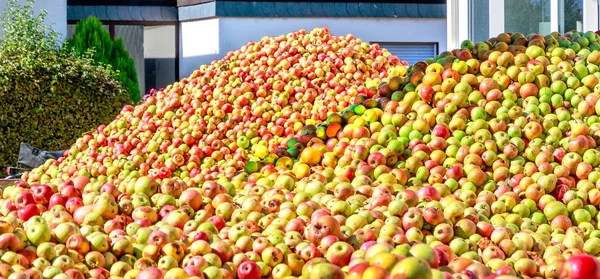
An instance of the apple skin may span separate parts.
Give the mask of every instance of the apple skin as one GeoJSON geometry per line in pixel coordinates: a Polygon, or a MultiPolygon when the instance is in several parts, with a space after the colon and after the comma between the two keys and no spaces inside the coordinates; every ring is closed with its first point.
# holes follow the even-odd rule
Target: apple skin
{"type": "Polygon", "coordinates": [[[429,265],[425,260],[415,257],[409,257],[402,260],[395,265],[391,270],[391,274],[398,275],[402,278],[412,279],[425,278],[432,278],[432,274],[431,269],[429,265]]]}
{"type": "Polygon", "coordinates": [[[365,270],[370,267],[370,264],[367,262],[362,262],[351,265],[350,264],[348,271],[348,277],[351,278],[357,278],[355,279],[361,278],[365,270]]]}
{"type": "Polygon", "coordinates": [[[584,254],[578,254],[570,256],[567,262],[563,267],[560,274],[560,278],[573,279],[582,279],[586,278],[593,279],[600,279],[600,264],[598,260],[594,257],[590,255],[584,254]]]}
{"type": "Polygon", "coordinates": [[[26,230],[26,235],[28,240],[37,247],[42,243],[50,241],[51,237],[51,231],[49,226],[43,219],[42,221],[29,225],[26,230]]]}
{"type": "Polygon", "coordinates": [[[155,267],[148,267],[146,268],[145,268],[134,278],[139,279],[160,279],[164,278],[164,272],[159,269],[155,267]]]}
{"type": "Polygon", "coordinates": [[[170,242],[170,239],[168,235],[164,232],[160,230],[157,230],[152,232],[148,238],[148,244],[155,245],[160,249],[162,249],[166,244],[170,242]]]}
{"type": "Polygon", "coordinates": [[[5,233],[1,235],[0,236],[0,249],[2,249],[2,251],[11,251],[15,252],[21,249],[21,242],[17,236],[15,234],[11,233],[5,233]]]}
{"type": "MultiPolygon", "coordinates": [[[[345,277],[343,271],[337,266],[333,265],[329,263],[319,263],[315,265],[314,266],[307,278],[312,279],[327,278],[336,279],[341,279],[345,277]]],[[[304,276],[304,271],[303,274],[304,276]]]]}
{"type": "Polygon", "coordinates": [[[36,204],[48,205],[50,199],[54,194],[51,187],[47,185],[43,184],[35,184],[31,186],[31,188],[33,197],[36,204]]]}
{"type": "Polygon", "coordinates": [[[449,261],[448,255],[442,249],[438,247],[434,247],[435,252],[435,256],[437,257],[438,266],[442,267],[448,265],[449,261]]]}
{"type": "Polygon", "coordinates": [[[240,279],[260,279],[262,275],[262,273],[261,269],[255,262],[251,261],[245,261],[240,264],[237,269],[237,277],[240,279]]]}
{"type": "Polygon", "coordinates": [[[31,217],[35,216],[40,215],[40,210],[35,204],[31,203],[29,204],[28,204],[22,208],[18,209],[17,214],[18,218],[24,221],[28,221],[31,217]]]}
{"type": "Polygon", "coordinates": [[[421,98],[424,102],[430,103],[432,100],[435,93],[432,86],[424,86],[419,92],[419,94],[421,98]]]}
{"type": "Polygon", "coordinates": [[[340,222],[333,217],[334,216],[326,215],[317,216],[316,211],[313,215],[314,221],[307,227],[306,232],[306,239],[315,245],[319,245],[322,239],[328,235],[332,235],[342,239],[343,237],[340,230],[340,222]]]}
{"type": "Polygon", "coordinates": [[[31,204],[35,204],[34,198],[32,194],[29,190],[25,190],[27,191],[23,191],[19,192],[15,198],[14,203],[17,209],[21,209],[26,207],[26,206],[31,204]]]}
{"type": "Polygon", "coordinates": [[[48,209],[52,209],[55,205],[60,205],[65,206],[66,204],[67,198],[61,194],[59,193],[54,193],[50,198],[48,204],[48,209]]]}
{"type": "MultiPolygon", "coordinates": [[[[192,276],[196,276],[200,278],[204,278],[204,275],[202,271],[198,266],[189,265],[183,268],[187,275],[191,277],[192,276]]],[[[242,279],[241,278],[238,273],[238,278],[242,279]]]]}
{"type": "Polygon", "coordinates": [[[339,266],[340,268],[346,266],[350,261],[352,254],[354,250],[352,246],[346,242],[338,241],[331,245],[326,252],[325,256],[327,260],[328,260],[333,264],[339,266]]]}

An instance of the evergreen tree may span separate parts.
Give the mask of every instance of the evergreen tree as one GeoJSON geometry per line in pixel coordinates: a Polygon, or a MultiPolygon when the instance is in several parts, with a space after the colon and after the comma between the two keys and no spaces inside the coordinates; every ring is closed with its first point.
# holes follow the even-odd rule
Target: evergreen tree
{"type": "Polygon", "coordinates": [[[104,29],[100,20],[94,17],[90,17],[85,20],[80,21],[77,23],[75,32],[72,38],[67,41],[68,46],[72,48],[79,53],[83,54],[91,50],[93,52],[91,56],[96,62],[111,66],[113,70],[117,71],[117,77],[129,94],[134,103],[140,102],[140,91],[134,61],[130,56],[123,43],[121,38],[114,40],[110,39],[110,34],[104,29]]]}

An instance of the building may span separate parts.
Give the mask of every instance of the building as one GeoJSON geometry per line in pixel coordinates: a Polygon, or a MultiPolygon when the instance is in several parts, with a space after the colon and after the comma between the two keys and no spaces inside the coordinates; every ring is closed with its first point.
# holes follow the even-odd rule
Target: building
{"type": "MultiPolygon", "coordinates": [[[[48,22],[54,24],[57,31],[68,37],[74,32],[76,22],[93,15],[102,20],[111,36],[122,39],[135,61],[142,91],[164,86],[180,78],[188,75],[202,64],[218,59],[231,50],[237,49],[249,41],[255,41],[266,35],[274,36],[303,28],[328,27],[335,34],[343,35],[352,33],[365,41],[379,44],[410,63],[434,56],[441,51],[458,47],[463,40],[483,40],[503,32],[546,33],[576,29],[581,30],[599,30],[598,0],[406,0],[384,1],[352,0],[341,1],[287,0],[272,1],[222,0],[37,0],[35,9],[48,9],[48,22]]],[[[0,0],[0,7],[4,6],[5,0],[0,0]]]]}

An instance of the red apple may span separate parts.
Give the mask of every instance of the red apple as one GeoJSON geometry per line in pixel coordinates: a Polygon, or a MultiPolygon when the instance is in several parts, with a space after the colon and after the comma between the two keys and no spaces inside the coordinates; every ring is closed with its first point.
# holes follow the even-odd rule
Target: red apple
{"type": "Polygon", "coordinates": [[[598,260],[594,257],[590,255],[584,254],[577,254],[569,257],[568,261],[563,267],[561,271],[560,278],[573,279],[600,279],[600,264],[598,260]]]}
{"type": "Polygon", "coordinates": [[[245,261],[240,264],[237,269],[237,278],[242,279],[259,279],[262,277],[262,273],[261,269],[255,262],[251,261],[245,261]]]}

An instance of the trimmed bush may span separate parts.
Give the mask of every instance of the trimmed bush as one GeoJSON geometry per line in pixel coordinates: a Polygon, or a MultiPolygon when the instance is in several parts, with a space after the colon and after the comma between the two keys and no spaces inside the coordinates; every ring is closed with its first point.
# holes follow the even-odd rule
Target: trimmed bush
{"type": "Polygon", "coordinates": [[[84,54],[92,50],[92,58],[99,63],[110,65],[118,74],[118,79],[129,94],[134,103],[140,102],[140,91],[137,74],[134,61],[130,56],[128,52],[125,48],[122,39],[120,38],[113,41],[110,37],[110,34],[104,29],[100,20],[94,17],[90,17],[85,20],[82,20],[77,23],[75,32],[72,39],[67,41],[68,46],[73,48],[77,53],[84,54]]]}
{"type": "MultiPolygon", "coordinates": [[[[0,103],[0,166],[14,166],[17,160],[20,142],[26,142],[36,147],[46,150],[58,150],[67,149],[81,135],[102,124],[110,123],[123,106],[131,102],[113,70],[97,64],[87,55],[82,56],[75,52],[60,47],[58,34],[43,24],[45,11],[35,17],[32,7],[34,0],[28,0],[26,5],[19,5],[17,0],[10,0],[0,20],[3,30],[3,36],[0,40],[0,103]]],[[[0,178],[5,175],[5,169],[0,169],[0,178]]]]}

